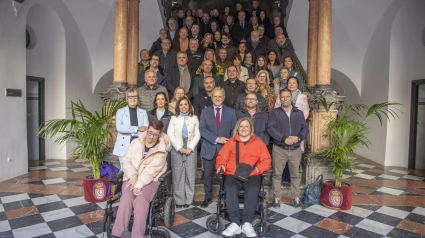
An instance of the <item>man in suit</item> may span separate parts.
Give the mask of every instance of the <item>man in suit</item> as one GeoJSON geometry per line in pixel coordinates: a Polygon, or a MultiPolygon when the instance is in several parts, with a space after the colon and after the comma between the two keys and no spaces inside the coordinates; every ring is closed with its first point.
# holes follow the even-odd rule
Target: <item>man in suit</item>
{"type": "Polygon", "coordinates": [[[186,95],[190,100],[192,97],[192,87],[194,78],[193,71],[187,63],[188,61],[187,53],[185,51],[181,51],[177,53],[177,66],[171,68],[166,77],[166,87],[169,94],[169,98],[173,97],[175,89],[178,87],[182,87],[185,89],[186,95]]]}
{"type": "Polygon", "coordinates": [[[189,36],[190,39],[197,39],[198,41],[198,43],[200,43],[203,37],[202,38],[203,34],[200,31],[200,27],[198,23],[194,23],[191,28],[189,36]]]}
{"type": "Polygon", "coordinates": [[[170,38],[170,41],[173,41],[176,36],[178,39],[177,28],[177,22],[174,18],[170,18],[168,21],[168,26],[169,30],[167,32],[167,36],[169,40],[170,38]]]}
{"type": "Polygon", "coordinates": [[[210,76],[208,77],[212,77],[214,79],[215,85],[219,85],[221,83],[220,81],[220,77],[211,72],[213,67],[212,62],[213,61],[208,60],[204,60],[202,64],[203,73],[200,74],[196,76],[194,80],[192,93],[194,98],[203,88],[203,86],[204,78],[210,76]]]}
{"type": "Polygon", "coordinates": [[[207,207],[212,201],[212,177],[218,152],[231,136],[237,120],[235,112],[233,109],[223,105],[225,97],[225,91],[219,87],[215,87],[212,93],[212,97],[213,105],[202,110],[200,121],[200,130],[202,141],[201,152],[200,154],[203,160],[204,170],[204,182],[205,198],[200,207],[207,207]]]}
{"type": "Polygon", "coordinates": [[[238,45],[241,41],[245,41],[249,39],[250,33],[253,29],[252,25],[247,21],[246,20],[246,14],[243,10],[238,13],[238,22],[234,24],[231,33],[234,44],[234,45],[238,45]]]}

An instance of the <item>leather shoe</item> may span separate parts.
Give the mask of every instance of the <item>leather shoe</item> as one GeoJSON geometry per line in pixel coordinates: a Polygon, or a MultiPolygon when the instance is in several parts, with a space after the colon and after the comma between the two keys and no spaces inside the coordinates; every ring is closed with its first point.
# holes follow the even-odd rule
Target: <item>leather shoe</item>
{"type": "Polygon", "coordinates": [[[176,205],[176,208],[182,208],[184,206],[182,205],[176,205]]]}
{"type": "Polygon", "coordinates": [[[209,206],[208,205],[212,203],[212,199],[210,198],[205,198],[201,205],[201,207],[205,208],[209,206]]]}
{"type": "Polygon", "coordinates": [[[183,207],[185,208],[187,208],[191,205],[189,204],[184,204],[183,207]]]}

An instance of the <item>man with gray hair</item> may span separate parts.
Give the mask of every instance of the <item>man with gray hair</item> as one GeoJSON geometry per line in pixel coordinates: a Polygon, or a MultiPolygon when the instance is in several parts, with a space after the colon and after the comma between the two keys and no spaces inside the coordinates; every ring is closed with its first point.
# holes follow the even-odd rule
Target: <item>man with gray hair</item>
{"type": "Polygon", "coordinates": [[[291,41],[284,36],[284,34],[278,34],[276,38],[276,42],[271,47],[269,50],[275,50],[278,54],[277,56],[280,62],[284,62],[284,58],[287,56],[289,56],[293,57],[294,55],[294,50],[291,41]]]}
{"type": "Polygon", "coordinates": [[[259,38],[259,32],[255,30],[251,32],[251,37],[247,40],[246,44],[248,51],[252,52],[253,56],[253,62],[256,62],[256,60],[260,55],[265,56],[266,54],[266,45],[261,42],[259,38]]]}
{"type": "Polygon", "coordinates": [[[139,104],[140,108],[145,109],[143,110],[149,111],[153,109],[154,107],[154,101],[156,93],[161,92],[167,93],[167,89],[163,86],[157,84],[157,75],[156,77],[157,72],[153,69],[147,69],[144,74],[145,78],[145,82],[144,85],[138,88],[139,102],[139,104]]]}
{"type": "Polygon", "coordinates": [[[213,89],[211,96],[213,104],[210,106],[203,109],[201,114],[199,127],[202,141],[200,156],[203,160],[204,170],[204,182],[205,198],[200,207],[207,207],[212,201],[212,178],[217,154],[224,144],[230,139],[237,120],[235,112],[233,109],[223,105],[225,97],[225,92],[223,88],[217,87],[213,89]]]}
{"type": "Polygon", "coordinates": [[[168,21],[168,26],[169,30],[167,32],[168,40],[169,38],[171,42],[172,42],[176,36],[177,29],[178,25],[177,27],[177,22],[174,18],[170,18],[168,21]]]}
{"type": "Polygon", "coordinates": [[[166,86],[169,94],[169,98],[173,97],[175,89],[178,87],[184,88],[186,95],[190,100],[192,97],[192,88],[194,77],[193,71],[194,72],[191,68],[187,63],[188,59],[187,53],[185,51],[181,51],[177,53],[177,66],[171,68],[166,77],[166,86]]]}

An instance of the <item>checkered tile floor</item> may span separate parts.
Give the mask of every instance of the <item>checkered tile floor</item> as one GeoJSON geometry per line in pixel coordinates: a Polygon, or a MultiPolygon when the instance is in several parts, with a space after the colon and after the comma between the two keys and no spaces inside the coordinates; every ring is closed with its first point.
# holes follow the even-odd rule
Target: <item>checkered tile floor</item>
{"type": "MultiPolygon", "coordinates": [[[[358,165],[357,170],[350,172],[345,172],[345,178],[353,184],[353,208],[348,211],[341,211],[331,210],[319,205],[306,206],[302,210],[283,203],[280,209],[269,208],[267,217],[268,227],[267,237],[324,237],[328,238],[337,237],[425,237],[425,184],[423,171],[412,171],[376,166],[365,162],[358,165]]],[[[17,177],[0,183],[0,237],[102,237],[103,209],[107,203],[86,203],[82,196],[82,186],[81,177],[90,173],[90,168],[84,164],[67,161],[49,161],[33,165],[27,175],[17,177]]],[[[174,226],[169,229],[172,237],[219,237],[208,232],[205,225],[207,217],[215,212],[216,206],[215,201],[207,208],[199,208],[200,201],[196,201],[194,206],[184,209],[177,209],[174,226]]],[[[130,233],[126,233],[124,237],[130,237],[130,233]]]]}

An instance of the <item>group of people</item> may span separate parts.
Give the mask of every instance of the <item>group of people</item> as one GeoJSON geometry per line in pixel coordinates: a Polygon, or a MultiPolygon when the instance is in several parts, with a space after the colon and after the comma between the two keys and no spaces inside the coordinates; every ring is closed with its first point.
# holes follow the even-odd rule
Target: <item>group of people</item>
{"type": "Polygon", "coordinates": [[[310,132],[306,123],[309,113],[307,97],[301,92],[303,79],[293,59],[294,51],[285,29],[280,23],[280,18],[276,15],[271,23],[265,12],[260,9],[258,1],[254,0],[252,11],[247,12],[237,5],[235,14],[231,14],[228,7],[221,16],[214,8],[210,14],[199,9],[195,12],[178,10],[176,18],[168,19],[168,30],[161,29],[159,37],[150,50],[142,50],[140,54],[138,89],[132,88],[126,92],[127,105],[116,113],[116,126],[118,133],[113,153],[119,157],[121,168],[124,172],[123,194],[112,233],[116,237],[121,237],[126,229],[132,209],[134,209],[134,219],[132,233],[134,237],[143,236],[150,202],[158,188],[158,178],[169,168],[172,172],[173,194],[177,208],[188,207],[193,203],[198,154],[202,160],[203,180],[205,197],[200,207],[208,207],[212,201],[212,179],[214,171],[223,172],[226,195],[226,203],[231,223],[223,233],[224,237],[244,233],[246,237],[257,237],[252,224],[261,184],[261,174],[273,169],[272,189],[274,197],[272,206],[280,207],[281,177],[287,161],[291,175],[291,191],[294,206],[300,206],[300,177],[299,168],[305,140],[310,132]],[[243,181],[234,176],[240,163],[251,165],[252,170],[247,180],[243,181]],[[245,191],[244,212],[239,214],[237,193],[242,187],[245,191]]]}

